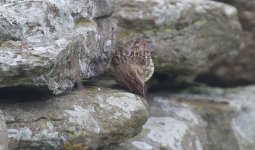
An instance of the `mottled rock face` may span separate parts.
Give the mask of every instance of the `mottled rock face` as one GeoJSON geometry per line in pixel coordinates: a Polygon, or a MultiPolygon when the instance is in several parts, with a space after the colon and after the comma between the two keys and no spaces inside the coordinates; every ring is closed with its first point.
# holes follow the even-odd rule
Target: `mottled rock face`
{"type": "Polygon", "coordinates": [[[115,22],[107,17],[111,15],[113,8],[113,3],[110,1],[77,0],[79,1],[70,0],[58,1],[57,0],[35,1],[16,1],[9,0],[0,2],[0,61],[0,87],[23,85],[47,86],[55,94],[62,93],[68,89],[72,88],[75,82],[77,77],[82,78],[90,78],[99,75],[107,68],[114,45],[115,29],[115,22]]]}
{"type": "Polygon", "coordinates": [[[21,147],[25,149],[61,149],[61,147],[75,147],[75,145],[79,145],[85,148],[96,146],[97,147],[112,144],[120,143],[138,134],[141,130],[143,124],[147,121],[148,114],[146,106],[147,104],[143,98],[127,92],[119,90],[115,90],[108,87],[96,86],[89,86],[79,91],[75,90],[70,94],[58,96],[46,96],[43,94],[35,93],[31,92],[27,94],[20,92],[12,96],[0,94],[0,109],[2,109],[5,116],[8,129],[9,144],[10,150],[19,150],[21,147]]]}
{"type": "Polygon", "coordinates": [[[154,57],[155,71],[168,74],[187,75],[197,74],[207,70],[218,61],[228,52],[236,47],[239,37],[241,29],[237,16],[237,12],[235,8],[227,5],[210,1],[194,0],[195,1],[185,0],[163,0],[159,1],[155,0],[135,0],[127,1],[115,0],[116,9],[115,16],[118,21],[117,43],[122,43],[131,37],[134,37],[144,35],[151,38],[155,46],[154,57]]]}
{"type": "Polygon", "coordinates": [[[2,112],[0,109],[0,149],[3,150],[8,150],[8,137],[6,123],[2,112]]]}
{"type": "Polygon", "coordinates": [[[187,91],[183,92],[183,94],[177,96],[181,102],[187,103],[188,105],[193,107],[193,109],[207,122],[206,133],[207,131],[208,141],[205,147],[209,150],[221,149],[228,150],[250,150],[255,149],[255,129],[254,125],[255,121],[255,111],[254,107],[255,103],[254,95],[255,87],[251,86],[247,87],[225,89],[217,88],[201,87],[187,91]]]}
{"type": "Polygon", "coordinates": [[[220,150],[251,150],[255,149],[255,107],[255,86],[228,89],[214,88],[202,86],[203,87],[191,87],[176,93],[163,92],[151,94],[149,99],[150,111],[150,116],[141,133],[137,136],[116,147],[110,147],[109,150],[142,150],[146,149],[151,150],[220,150]]]}
{"type": "Polygon", "coordinates": [[[208,141],[206,140],[205,127],[205,123],[198,114],[188,107],[182,104],[174,102],[174,98],[169,100],[169,97],[159,95],[155,95],[150,98],[150,116],[148,120],[144,126],[142,132],[137,136],[131,139],[117,147],[111,147],[106,150],[114,150],[168,150],[201,150],[204,148],[204,144],[208,141]]]}
{"type": "Polygon", "coordinates": [[[255,125],[254,127],[255,121],[255,107],[254,109],[255,103],[255,86],[247,86],[249,87],[244,87],[226,90],[225,94],[226,92],[225,98],[230,99],[231,99],[231,105],[237,107],[238,111],[237,115],[231,120],[231,128],[234,132],[236,139],[241,150],[244,149],[244,150],[255,149],[255,125]]]}
{"type": "Polygon", "coordinates": [[[235,51],[226,57],[225,56],[225,60],[215,65],[211,71],[204,75],[201,75],[200,80],[207,82],[213,85],[234,86],[246,84],[255,83],[255,66],[254,62],[255,56],[255,11],[255,0],[232,0],[234,1],[220,0],[223,2],[230,4],[234,6],[238,9],[238,13],[239,19],[242,25],[243,31],[241,35],[240,44],[240,48],[235,51]],[[209,77],[212,80],[208,80],[209,77]]]}

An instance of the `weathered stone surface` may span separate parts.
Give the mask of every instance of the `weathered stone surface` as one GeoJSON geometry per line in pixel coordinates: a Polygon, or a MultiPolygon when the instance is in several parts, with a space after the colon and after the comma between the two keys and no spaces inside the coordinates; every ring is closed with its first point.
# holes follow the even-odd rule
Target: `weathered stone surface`
{"type": "Polygon", "coordinates": [[[255,130],[254,126],[255,122],[255,86],[238,88],[228,89],[213,88],[203,87],[190,90],[194,93],[196,90],[196,94],[193,94],[185,92],[187,94],[182,94],[177,96],[179,100],[183,102],[183,101],[194,109],[207,123],[206,131],[208,138],[208,142],[205,146],[207,150],[251,150],[255,149],[255,130]]]}
{"type": "Polygon", "coordinates": [[[119,150],[180,150],[202,150],[207,140],[205,129],[206,125],[199,115],[190,108],[182,104],[174,102],[173,99],[166,96],[156,96],[156,95],[150,98],[150,117],[147,122],[143,127],[141,134],[116,147],[111,147],[108,149],[119,150]]]}
{"type": "Polygon", "coordinates": [[[55,94],[61,93],[72,87],[79,76],[82,78],[90,78],[98,75],[104,71],[107,67],[113,50],[115,35],[114,36],[116,23],[106,16],[110,16],[113,10],[113,2],[103,0],[99,1],[87,0],[66,0],[60,1],[56,0],[34,1],[24,0],[26,1],[17,1],[7,0],[0,2],[0,74],[0,87],[24,85],[47,86],[55,94]]]}
{"type": "Polygon", "coordinates": [[[6,123],[2,112],[0,109],[0,150],[8,150],[8,139],[7,130],[6,123]]]}
{"type": "Polygon", "coordinates": [[[237,139],[240,150],[251,150],[255,149],[255,106],[255,89],[254,85],[249,87],[239,88],[227,90],[227,93],[225,97],[232,100],[231,104],[237,107],[239,111],[237,115],[233,118],[232,123],[232,129],[233,129],[237,139]]]}
{"type": "Polygon", "coordinates": [[[150,116],[141,133],[137,136],[118,146],[108,148],[108,149],[119,150],[142,150],[146,149],[151,150],[189,150],[193,149],[198,150],[254,150],[255,148],[255,97],[255,86],[228,89],[205,87],[206,86],[199,87],[195,86],[178,92],[172,93],[162,92],[151,94],[150,103],[150,116]]]}
{"type": "Polygon", "coordinates": [[[16,95],[11,96],[7,93],[5,96],[1,95],[1,99],[0,108],[4,113],[7,124],[10,149],[53,149],[61,149],[64,145],[65,147],[80,146],[84,148],[96,146],[96,147],[116,143],[120,143],[138,134],[141,130],[143,124],[147,121],[148,114],[145,100],[138,96],[124,91],[111,89],[106,87],[91,86],[91,87],[86,86],[83,90],[76,90],[71,92],[67,95],[53,96],[46,97],[32,92],[28,93],[30,96],[16,94],[16,95]]]}
{"type": "Polygon", "coordinates": [[[114,5],[113,0],[93,0],[93,3],[94,1],[96,7],[93,15],[94,18],[98,18],[102,17],[109,16],[112,14],[114,9],[112,8],[114,8],[113,3],[114,5]]]}
{"type": "Polygon", "coordinates": [[[141,35],[150,37],[155,45],[154,58],[156,72],[180,75],[192,75],[206,71],[213,65],[220,60],[222,56],[237,46],[241,28],[237,16],[237,12],[235,8],[224,4],[211,1],[197,0],[192,1],[188,0],[163,0],[159,1],[155,0],[131,0],[129,1],[115,0],[116,11],[114,14],[118,21],[117,43],[121,43],[132,37],[141,36],[141,35]]]}
{"type": "Polygon", "coordinates": [[[220,0],[234,6],[238,9],[238,13],[239,19],[242,25],[243,29],[240,40],[240,47],[238,51],[234,51],[229,55],[225,57],[224,61],[217,64],[213,67],[211,71],[203,75],[201,75],[200,80],[209,83],[213,85],[232,86],[242,85],[246,84],[255,83],[255,65],[254,61],[255,57],[255,11],[255,0],[230,0],[232,1],[226,0],[220,0]]]}

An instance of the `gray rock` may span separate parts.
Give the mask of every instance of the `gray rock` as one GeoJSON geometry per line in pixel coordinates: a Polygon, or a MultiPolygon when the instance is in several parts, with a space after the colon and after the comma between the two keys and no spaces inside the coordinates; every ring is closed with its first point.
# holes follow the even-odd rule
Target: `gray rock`
{"type": "Polygon", "coordinates": [[[206,131],[208,138],[208,142],[205,147],[209,150],[251,150],[255,149],[255,130],[254,126],[255,122],[255,97],[255,89],[254,85],[249,87],[244,87],[227,89],[213,88],[203,87],[199,89],[197,88],[196,90],[192,89],[193,94],[186,91],[182,94],[178,94],[177,96],[180,101],[184,102],[193,108],[207,123],[206,131]],[[196,91],[196,94],[193,92],[196,91]]]}
{"type": "Polygon", "coordinates": [[[239,150],[239,146],[234,131],[231,126],[232,121],[238,112],[236,108],[231,106],[230,104],[221,97],[217,98],[198,95],[189,95],[188,97],[184,96],[185,97],[179,96],[179,100],[187,101],[188,104],[194,108],[195,112],[199,114],[202,119],[207,123],[206,130],[206,134],[208,138],[208,141],[202,146],[207,150],[239,150]]]}
{"type": "Polygon", "coordinates": [[[171,93],[163,92],[151,94],[151,98],[149,98],[150,112],[150,116],[147,122],[143,127],[141,134],[117,146],[113,146],[107,149],[116,150],[148,150],[197,150],[254,150],[255,148],[255,97],[255,86],[244,87],[227,89],[207,87],[203,86],[201,87],[192,87],[181,91],[177,93],[171,93]]]}
{"type": "Polygon", "coordinates": [[[114,5],[113,0],[96,0],[92,1],[94,2],[96,7],[93,15],[94,18],[104,17],[112,15],[114,9],[114,5]]]}
{"type": "Polygon", "coordinates": [[[10,149],[57,149],[75,147],[83,147],[83,148],[104,146],[106,145],[120,143],[140,133],[142,126],[146,121],[148,116],[148,113],[145,100],[138,96],[124,91],[111,89],[106,87],[93,86],[89,87],[87,85],[85,89],[72,91],[68,95],[52,96],[47,97],[31,92],[31,96],[22,95],[18,95],[7,99],[6,97],[1,96],[1,102],[0,107],[5,115],[6,122],[7,122],[9,142],[10,149]],[[23,100],[21,103],[21,96],[23,100]]]}
{"type": "Polygon", "coordinates": [[[0,64],[0,87],[23,85],[46,86],[55,94],[59,94],[73,87],[74,83],[81,78],[90,78],[99,75],[107,68],[113,49],[114,44],[116,23],[106,16],[110,16],[113,10],[112,2],[108,1],[96,1],[90,0],[84,1],[80,0],[62,1],[53,0],[39,1],[16,1],[8,0],[0,2],[0,64]],[[101,6],[106,3],[105,7],[101,6]]]}
{"type": "Polygon", "coordinates": [[[0,109],[0,149],[3,150],[8,150],[8,139],[7,130],[6,123],[2,112],[0,109]]]}
{"type": "Polygon", "coordinates": [[[237,10],[233,7],[220,3],[210,1],[196,0],[192,1],[188,0],[163,0],[159,1],[155,0],[133,0],[129,1],[115,0],[116,11],[114,14],[118,21],[117,43],[122,43],[132,37],[141,36],[141,35],[150,37],[155,45],[154,58],[156,72],[180,75],[192,75],[206,71],[217,62],[228,52],[233,49],[238,45],[238,41],[241,30],[237,15],[237,10]]]}
{"type": "Polygon", "coordinates": [[[202,150],[207,140],[205,129],[206,129],[206,125],[199,115],[195,112],[189,107],[179,103],[174,102],[173,99],[166,96],[160,96],[154,95],[150,100],[150,117],[147,122],[143,127],[142,132],[137,136],[118,146],[114,147],[110,147],[109,149],[120,150],[173,150],[202,150]]]}
{"type": "Polygon", "coordinates": [[[240,42],[239,40],[240,45],[237,49],[224,58],[224,60],[215,65],[210,71],[205,74],[201,75],[199,79],[204,82],[206,82],[212,85],[231,86],[235,86],[248,84],[255,83],[255,63],[254,65],[255,53],[254,51],[255,47],[255,19],[255,0],[234,0],[230,1],[226,0],[219,0],[230,4],[234,6],[238,9],[238,13],[239,19],[242,25],[243,31],[241,35],[240,42]]]}
{"type": "Polygon", "coordinates": [[[239,109],[237,115],[233,118],[231,126],[236,136],[238,143],[239,146],[241,150],[251,150],[255,149],[255,106],[255,87],[253,86],[249,86],[251,87],[247,87],[232,89],[227,90],[225,98],[231,99],[231,105],[232,105],[239,109]]]}

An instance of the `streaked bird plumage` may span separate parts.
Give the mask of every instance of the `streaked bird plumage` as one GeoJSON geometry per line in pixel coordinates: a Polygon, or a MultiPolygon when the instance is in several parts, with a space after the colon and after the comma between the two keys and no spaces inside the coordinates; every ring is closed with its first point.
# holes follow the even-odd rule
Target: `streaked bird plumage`
{"type": "Polygon", "coordinates": [[[150,53],[152,49],[152,45],[148,39],[142,38],[138,38],[130,41],[126,43],[118,49],[116,51],[113,57],[112,61],[112,65],[111,69],[113,74],[114,75],[116,80],[121,86],[134,93],[142,96],[145,97],[144,86],[145,82],[150,79],[154,71],[154,66],[150,53]]]}

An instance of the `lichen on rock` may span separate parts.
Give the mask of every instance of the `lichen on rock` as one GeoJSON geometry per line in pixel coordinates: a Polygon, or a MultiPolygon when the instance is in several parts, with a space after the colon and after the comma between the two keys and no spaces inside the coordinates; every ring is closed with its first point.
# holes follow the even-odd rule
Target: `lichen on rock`
{"type": "Polygon", "coordinates": [[[237,17],[237,10],[233,7],[224,4],[211,1],[206,1],[196,0],[192,1],[188,0],[144,0],[146,1],[136,0],[127,1],[115,0],[116,9],[114,15],[118,21],[117,43],[122,43],[128,40],[129,38],[139,36],[146,36],[151,38],[155,47],[153,54],[153,58],[155,65],[155,72],[178,75],[187,75],[191,76],[208,70],[226,54],[233,49],[238,46],[238,41],[241,31],[241,27],[237,17]]]}
{"type": "Polygon", "coordinates": [[[8,0],[1,3],[0,10],[0,64],[0,87],[6,87],[24,85],[46,86],[55,94],[60,94],[73,87],[78,78],[89,78],[100,75],[107,67],[113,50],[115,37],[115,22],[109,18],[113,10],[111,2],[107,1],[98,2],[89,0],[85,3],[82,1],[15,1],[8,0]],[[103,8],[101,6],[103,2],[110,4],[103,8]]]}
{"type": "MultiPolygon", "coordinates": [[[[25,102],[21,101],[10,104],[5,102],[7,99],[3,97],[1,99],[0,109],[2,109],[7,123],[10,149],[18,149],[22,146],[23,148],[46,149],[58,149],[64,146],[65,143],[69,143],[72,145],[81,144],[82,146],[91,147],[94,145],[98,147],[107,145],[120,143],[138,134],[141,130],[143,124],[147,121],[148,114],[145,100],[138,96],[124,91],[111,89],[108,87],[100,87],[96,86],[95,88],[86,88],[82,90],[76,90],[68,94],[55,97],[56,96],[50,96],[46,98],[45,96],[38,97],[35,102],[33,96],[22,95],[26,100],[25,102]]],[[[9,98],[10,101],[17,101],[18,97],[9,98]]]]}

